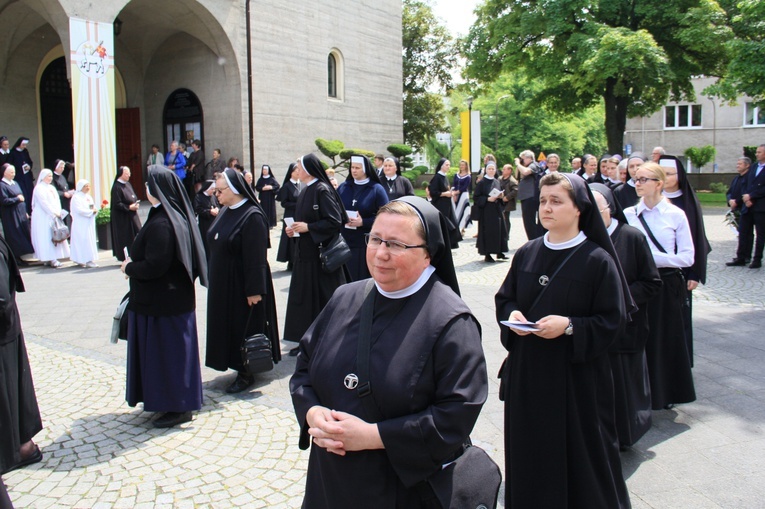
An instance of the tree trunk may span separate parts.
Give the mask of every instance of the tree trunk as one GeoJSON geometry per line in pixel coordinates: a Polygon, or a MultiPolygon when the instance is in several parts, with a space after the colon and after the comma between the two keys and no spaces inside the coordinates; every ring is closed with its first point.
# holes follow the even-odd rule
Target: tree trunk
{"type": "Polygon", "coordinates": [[[609,154],[622,154],[623,150],[623,143],[624,131],[626,127],[627,109],[629,102],[628,97],[617,97],[614,92],[614,88],[616,84],[616,80],[612,78],[607,80],[606,89],[603,95],[605,104],[605,127],[609,154]]]}

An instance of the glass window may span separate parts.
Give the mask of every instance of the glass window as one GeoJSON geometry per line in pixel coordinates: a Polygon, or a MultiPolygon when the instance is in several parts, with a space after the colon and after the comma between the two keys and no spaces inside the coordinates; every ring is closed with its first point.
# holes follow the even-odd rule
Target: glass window
{"type": "Polygon", "coordinates": [[[334,55],[330,53],[328,56],[328,96],[333,98],[337,98],[337,63],[334,55]]]}
{"type": "Polygon", "coordinates": [[[665,107],[665,129],[702,127],[702,106],[698,104],[692,105],[674,105],[665,107]]]}
{"type": "Polygon", "coordinates": [[[747,102],[745,106],[745,116],[744,125],[751,126],[765,126],[765,108],[756,107],[754,102],[747,102]]]}

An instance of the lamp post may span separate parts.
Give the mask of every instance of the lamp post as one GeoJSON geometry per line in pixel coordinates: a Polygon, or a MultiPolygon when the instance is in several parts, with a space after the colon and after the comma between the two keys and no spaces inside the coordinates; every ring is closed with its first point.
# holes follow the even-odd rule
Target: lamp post
{"type": "Polygon", "coordinates": [[[713,166],[713,172],[717,172],[716,153],[716,104],[713,96],[708,96],[708,100],[712,103],[713,109],[713,141],[712,145],[714,149],[713,166]]]}
{"type": "Polygon", "coordinates": [[[472,111],[473,97],[469,95],[466,99],[469,111],[468,122],[468,131],[469,135],[468,138],[469,150],[468,165],[473,173],[472,158],[472,146],[473,142],[472,135],[472,111]]]}
{"type": "Polygon", "coordinates": [[[504,99],[505,99],[511,96],[507,95],[503,95],[497,99],[495,107],[495,148],[494,152],[496,157],[498,150],[498,110],[499,102],[504,99]]]}

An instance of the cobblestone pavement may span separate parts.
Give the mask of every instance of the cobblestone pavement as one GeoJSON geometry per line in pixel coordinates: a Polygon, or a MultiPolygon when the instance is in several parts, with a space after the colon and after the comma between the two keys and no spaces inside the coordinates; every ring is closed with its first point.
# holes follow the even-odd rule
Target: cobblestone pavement
{"type": "MultiPolygon", "coordinates": [[[[85,270],[71,266],[61,270],[33,267],[22,272],[28,290],[18,298],[45,428],[36,438],[46,458],[40,463],[4,476],[16,508],[75,507],[212,507],[300,507],[308,454],[297,448],[298,432],[289,397],[288,382],[295,360],[287,356],[273,371],[260,377],[252,391],[231,397],[221,391],[234,377],[204,368],[205,405],[192,422],[167,431],[152,428],[149,414],[125,404],[125,343],[108,344],[113,312],[128,285],[110,254],[102,251],[101,268],[85,270]]],[[[765,271],[724,267],[735,251],[735,237],[722,222],[723,209],[705,210],[705,220],[714,251],[710,254],[708,284],[697,290],[694,304],[697,402],[654,414],[654,427],[635,448],[621,455],[634,508],[765,508],[765,369],[765,337],[765,271]]],[[[494,318],[493,295],[510,267],[508,262],[486,264],[474,249],[473,230],[468,231],[460,248],[454,252],[464,298],[481,322],[490,377],[490,395],[473,433],[474,441],[489,451],[499,464],[503,464],[502,406],[497,397],[498,382],[494,377],[504,356],[494,318]]],[[[279,313],[283,320],[290,277],[283,264],[272,261],[279,313]]],[[[198,286],[198,324],[204,356],[206,290],[198,286]]],[[[511,235],[511,253],[523,243],[520,214],[514,214],[511,235]]],[[[278,232],[273,231],[272,246],[278,245],[278,232]]]]}

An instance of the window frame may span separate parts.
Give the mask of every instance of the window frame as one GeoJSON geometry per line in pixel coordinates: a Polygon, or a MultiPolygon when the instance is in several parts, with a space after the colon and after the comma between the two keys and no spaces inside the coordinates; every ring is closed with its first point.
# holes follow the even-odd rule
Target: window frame
{"type": "Polygon", "coordinates": [[[765,108],[761,108],[755,105],[754,101],[746,101],[744,106],[743,113],[743,127],[748,128],[752,128],[765,127],[765,108]],[[748,117],[748,113],[750,106],[753,110],[752,115],[752,123],[747,123],[748,117]],[[758,122],[759,116],[762,116],[762,122],[758,122]]]}
{"type": "Polygon", "coordinates": [[[663,130],[690,130],[703,128],[703,108],[701,104],[693,104],[689,103],[685,104],[665,105],[664,110],[663,130]],[[674,126],[667,126],[670,111],[673,111],[672,116],[674,120],[674,126]],[[694,125],[694,109],[698,108],[698,125],[694,125]],[[681,116],[686,118],[686,125],[680,125],[681,116]],[[685,110],[684,114],[682,111],[683,107],[685,110]]]}
{"type": "Polygon", "coordinates": [[[327,55],[327,100],[334,102],[344,102],[344,61],[343,56],[339,49],[335,48],[332,48],[327,55]],[[334,75],[332,75],[332,71],[330,61],[334,59],[334,75]],[[335,95],[331,94],[333,83],[335,95]]]}

